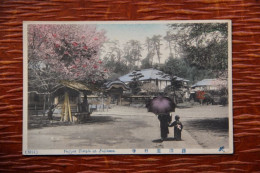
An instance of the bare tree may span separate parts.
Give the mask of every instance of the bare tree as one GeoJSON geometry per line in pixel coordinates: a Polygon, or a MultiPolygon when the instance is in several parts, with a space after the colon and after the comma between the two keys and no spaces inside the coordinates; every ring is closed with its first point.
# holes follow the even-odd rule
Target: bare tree
{"type": "Polygon", "coordinates": [[[112,41],[111,41],[107,43],[105,43],[109,46],[108,50],[110,50],[106,53],[105,58],[111,59],[115,59],[114,60],[119,62],[123,61],[122,56],[123,58],[123,51],[120,47],[119,45],[119,41],[118,40],[114,40],[112,41]]]}
{"type": "Polygon", "coordinates": [[[134,67],[136,64],[137,66],[140,61],[141,55],[141,53],[143,49],[141,43],[137,40],[132,40],[128,41],[125,45],[124,50],[124,56],[126,60],[127,60],[130,65],[134,67]]]}

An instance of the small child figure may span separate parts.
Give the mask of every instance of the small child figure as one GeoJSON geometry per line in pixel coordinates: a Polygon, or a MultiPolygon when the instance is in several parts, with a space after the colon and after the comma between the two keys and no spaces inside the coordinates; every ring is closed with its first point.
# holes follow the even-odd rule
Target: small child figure
{"type": "Polygon", "coordinates": [[[177,115],[175,116],[175,120],[171,125],[170,123],[170,127],[174,126],[174,139],[178,141],[182,140],[181,139],[181,132],[183,128],[183,126],[181,122],[179,121],[180,117],[177,115]]]}

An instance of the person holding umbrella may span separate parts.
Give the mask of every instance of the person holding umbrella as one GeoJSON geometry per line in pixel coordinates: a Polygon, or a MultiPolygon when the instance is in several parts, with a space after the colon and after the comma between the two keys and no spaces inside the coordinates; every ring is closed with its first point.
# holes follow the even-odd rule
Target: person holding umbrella
{"type": "Polygon", "coordinates": [[[162,141],[166,139],[168,135],[169,131],[168,127],[172,119],[170,115],[170,112],[174,112],[175,110],[176,105],[174,103],[169,97],[158,96],[149,101],[146,105],[148,112],[152,112],[157,115],[160,122],[161,138],[162,141]]]}
{"type": "Polygon", "coordinates": [[[170,123],[172,119],[172,116],[171,118],[170,113],[161,113],[163,114],[159,114],[158,117],[158,118],[160,122],[161,138],[162,141],[166,139],[167,138],[169,133],[169,129],[168,128],[170,123]]]}

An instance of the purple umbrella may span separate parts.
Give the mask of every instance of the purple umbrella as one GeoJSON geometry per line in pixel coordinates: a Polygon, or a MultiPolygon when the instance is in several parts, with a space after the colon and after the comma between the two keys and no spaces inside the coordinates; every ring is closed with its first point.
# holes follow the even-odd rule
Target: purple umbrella
{"type": "Polygon", "coordinates": [[[148,112],[152,112],[156,114],[160,114],[165,113],[174,112],[175,110],[176,105],[175,104],[172,100],[173,99],[171,99],[167,97],[157,96],[159,97],[156,97],[149,101],[146,106],[148,110],[148,112]]]}

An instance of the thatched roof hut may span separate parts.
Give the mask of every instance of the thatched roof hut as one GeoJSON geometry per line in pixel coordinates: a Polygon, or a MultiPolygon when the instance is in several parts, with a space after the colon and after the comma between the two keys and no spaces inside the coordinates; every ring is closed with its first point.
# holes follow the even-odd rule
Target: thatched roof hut
{"type": "Polygon", "coordinates": [[[89,113],[89,109],[87,101],[87,94],[91,93],[92,91],[89,87],[79,82],[73,81],[60,81],[61,87],[55,91],[54,96],[55,96],[54,103],[54,104],[59,105],[62,111],[61,112],[61,120],[64,121],[74,121],[73,116],[78,114],[82,112],[86,112],[87,115],[89,113]],[[84,98],[82,101],[82,96],[84,96],[84,98]]]}

